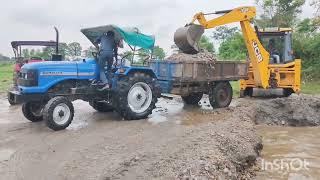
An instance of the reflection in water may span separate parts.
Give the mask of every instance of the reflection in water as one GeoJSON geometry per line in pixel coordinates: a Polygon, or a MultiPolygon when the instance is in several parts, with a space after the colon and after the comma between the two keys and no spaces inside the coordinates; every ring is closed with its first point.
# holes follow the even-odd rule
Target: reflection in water
{"type": "Polygon", "coordinates": [[[152,115],[148,119],[148,121],[154,124],[156,124],[167,121],[171,121],[178,124],[187,125],[192,125],[200,123],[205,122],[221,119],[220,114],[222,115],[221,111],[224,111],[221,109],[217,110],[213,110],[207,98],[203,98],[198,105],[185,105],[182,100],[183,99],[177,98],[172,99],[174,100],[163,99],[161,98],[157,104],[157,108],[153,111],[152,115]]]}
{"type": "Polygon", "coordinates": [[[299,179],[320,179],[320,127],[282,127],[262,126],[258,126],[258,129],[263,139],[263,143],[264,147],[262,153],[262,159],[261,163],[265,170],[262,170],[258,175],[257,179],[292,179],[290,180],[299,179]],[[306,168],[302,166],[306,164],[306,168]]]}

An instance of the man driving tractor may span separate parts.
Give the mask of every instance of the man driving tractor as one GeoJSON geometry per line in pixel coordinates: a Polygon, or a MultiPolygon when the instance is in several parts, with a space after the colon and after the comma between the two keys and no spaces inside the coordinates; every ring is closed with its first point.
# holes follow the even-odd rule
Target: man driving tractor
{"type": "Polygon", "coordinates": [[[100,71],[100,85],[101,85],[105,86],[100,90],[104,90],[110,88],[109,82],[111,77],[111,73],[114,57],[117,59],[118,53],[118,47],[115,39],[115,35],[113,31],[107,31],[109,32],[103,34],[96,39],[94,43],[94,44],[99,51],[98,60],[99,67],[100,71]],[[107,61],[107,75],[106,77],[105,71],[105,67],[107,61]]]}

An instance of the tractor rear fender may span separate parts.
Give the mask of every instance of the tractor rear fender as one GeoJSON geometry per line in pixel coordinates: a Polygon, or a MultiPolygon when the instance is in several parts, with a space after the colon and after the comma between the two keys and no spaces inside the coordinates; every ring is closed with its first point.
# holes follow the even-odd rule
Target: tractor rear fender
{"type": "Polygon", "coordinates": [[[127,76],[128,76],[137,72],[142,73],[148,74],[149,75],[154,78],[157,78],[153,70],[148,67],[131,67],[127,68],[125,72],[123,74],[127,76]]]}

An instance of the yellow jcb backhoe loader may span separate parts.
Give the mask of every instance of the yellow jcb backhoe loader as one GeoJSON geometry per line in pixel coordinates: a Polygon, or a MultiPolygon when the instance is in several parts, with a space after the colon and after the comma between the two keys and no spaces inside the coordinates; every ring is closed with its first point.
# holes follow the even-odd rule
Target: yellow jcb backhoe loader
{"type": "Polygon", "coordinates": [[[292,41],[291,37],[292,31],[290,28],[273,28],[260,30],[256,27],[251,26],[251,22],[256,15],[256,7],[240,7],[231,10],[219,11],[213,13],[205,14],[201,12],[196,14],[195,15],[191,23],[177,30],[174,35],[174,39],[175,43],[182,52],[190,54],[194,54],[199,53],[198,42],[204,32],[204,30],[231,23],[240,22],[242,32],[249,56],[250,62],[250,66],[247,79],[240,80],[240,96],[252,96],[253,92],[253,88],[274,89],[279,88],[283,89],[283,93],[286,97],[294,93],[299,93],[301,89],[300,81],[301,73],[301,59],[294,59],[292,48],[292,41]],[[205,16],[213,14],[224,14],[221,16],[211,20],[207,20],[205,16]],[[200,24],[194,24],[196,20],[200,24]],[[267,51],[265,47],[269,48],[267,51]]]}

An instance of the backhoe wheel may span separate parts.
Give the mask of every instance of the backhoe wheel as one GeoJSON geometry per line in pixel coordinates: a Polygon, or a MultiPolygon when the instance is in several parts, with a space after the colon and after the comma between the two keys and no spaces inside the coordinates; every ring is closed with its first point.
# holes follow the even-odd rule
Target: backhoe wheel
{"type": "Polygon", "coordinates": [[[253,95],[253,88],[252,87],[248,87],[244,90],[241,90],[240,93],[240,98],[246,97],[249,96],[247,97],[252,97],[253,95]]]}
{"type": "Polygon", "coordinates": [[[97,111],[100,112],[112,112],[114,110],[112,106],[111,107],[108,103],[101,101],[103,102],[96,101],[92,100],[94,101],[90,101],[89,104],[91,106],[97,111]]]}
{"type": "Polygon", "coordinates": [[[117,90],[114,102],[115,102],[115,109],[124,119],[129,120],[135,120],[147,118],[149,114],[151,114],[153,109],[156,107],[155,105],[157,101],[157,97],[159,96],[158,92],[156,88],[155,82],[152,77],[146,74],[142,73],[136,73],[128,77],[126,77],[118,81],[117,90]]]}
{"type": "Polygon", "coordinates": [[[293,93],[295,92],[290,88],[284,88],[283,91],[283,95],[286,97],[292,96],[290,95],[293,93]]]}
{"type": "Polygon", "coordinates": [[[197,92],[199,93],[191,93],[190,95],[186,96],[181,96],[183,100],[186,104],[193,105],[197,105],[202,98],[203,97],[203,93],[201,92],[197,92]]]}
{"type": "Polygon", "coordinates": [[[229,82],[219,82],[215,84],[214,85],[209,91],[209,99],[210,103],[213,108],[221,108],[228,107],[230,104],[232,100],[233,93],[232,88],[229,82]]]}
{"type": "Polygon", "coordinates": [[[74,108],[72,102],[70,101],[66,98],[62,96],[57,96],[48,101],[48,102],[45,106],[43,112],[43,117],[48,127],[56,131],[64,129],[68,127],[72,121],[73,120],[74,112],[74,108]]]}
{"type": "Polygon", "coordinates": [[[39,102],[27,102],[22,105],[22,111],[24,116],[29,120],[33,122],[38,122],[43,120],[42,112],[43,108],[42,104],[39,102]]]}

